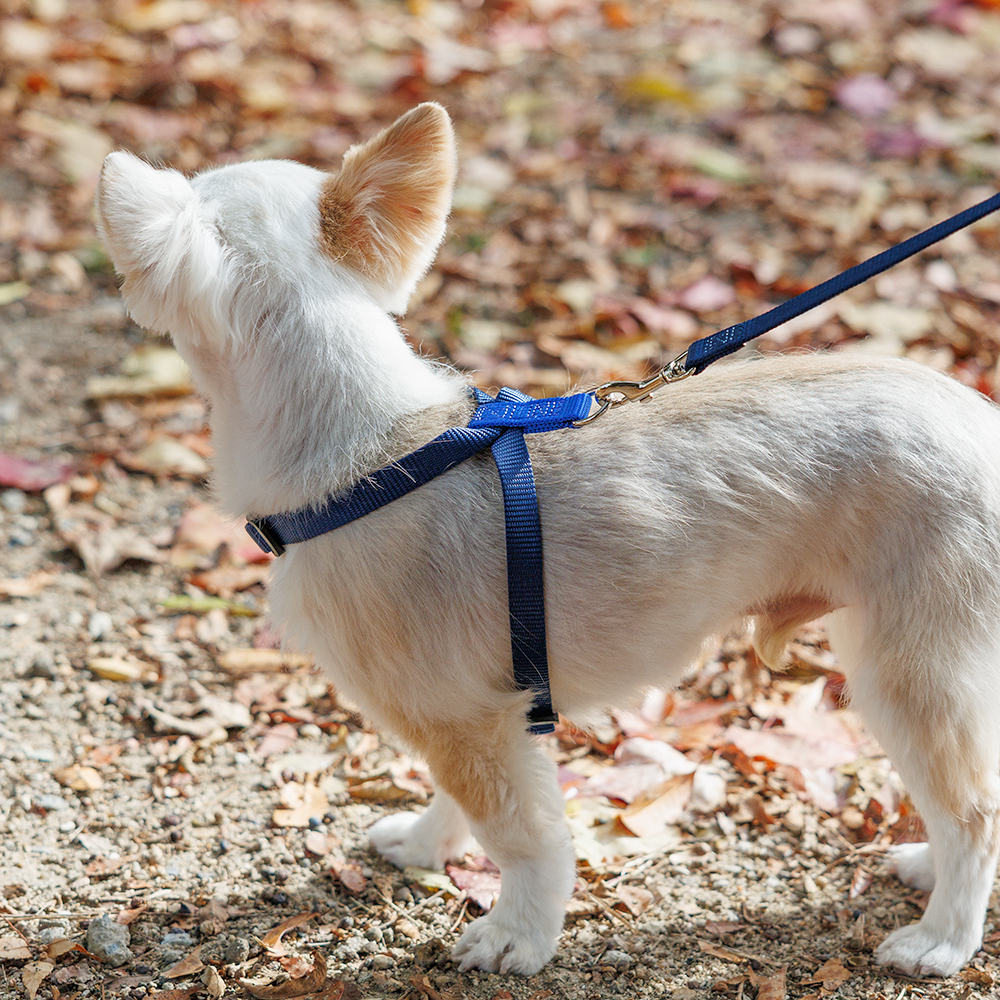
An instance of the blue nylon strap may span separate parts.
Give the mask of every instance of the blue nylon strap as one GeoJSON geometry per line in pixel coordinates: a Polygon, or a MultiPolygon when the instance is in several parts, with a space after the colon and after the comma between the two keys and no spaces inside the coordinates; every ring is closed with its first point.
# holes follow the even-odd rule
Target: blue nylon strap
{"type": "Polygon", "coordinates": [[[469,428],[490,427],[519,427],[526,433],[538,433],[565,427],[588,416],[593,406],[593,396],[587,392],[567,397],[536,399],[517,392],[518,399],[512,398],[516,390],[501,389],[495,401],[483,392],[484,400],[480,398],[480,404],[469,424],[469,428]]]}
{"type": "Polygon", "coordinates": [[[1000,208],[1000,193],[991,197],[924,231],[758,316],[696,341],[687,349],[685,367],[699,374],[711,363],[741,348],[744,344],[837,295],[863,282],[1000,208]]]}
{"type": "Polygon", "coordinates": [[[246,527],[253,540],[265,551],[280,555],[288,544],[304,541],[336,529],[385,506],[488,447],[503,433],[503,429],[479,428],[452,428],[422,447],[394,463],[379,470],[352,486],[347,493],[329,498],[321,505],[251,520],[246,527]]]}
{"type": "Polygon", "coordinates": [[[314,538],[374,512],[490,446],[499,471],[504,502],[512,662],[517,689],[534,691],[534,700],[528,715],[530,733],[551,733],[558,718],[552,707],[549,686],[545,625],[542,538],[533,473],[523,435],[568,427],[589,414],[594,402],[590,393],[539,401],[510,388],[501,389],[496,399],[478,389],[474,390],[478,406],[468,427],[449,429],[424,446],[352,486],[345,494],[327,499],[322,505],[250,520],[245,528],[259,547],[280,557],[287,545],[314,538]]]}
{"type": "MultiPolygon", "coordinates": [[[[533,704],[528,714],[530,732],[537,734],[552,732],[558,717],[552,708],[549,684],[545,619],[542,534],[532,467],[522,427],[514,426],[508,428],[492,445],[491,450],[499,471],[504,502],[509,616],[513,670],[517,689],[534,691],[533,704]]],[[[512,407],[536,402],[529,397],[510,389],[501,389],[498,401],[512,407]]],[[[583,416],[590,412],[590,396],[583,416]]],[[[481,410],[489,408],[492,401],[485,403],[481,410]]],[[[477,392],[477,398],[482,402],[484,394],[477,392]]]]}

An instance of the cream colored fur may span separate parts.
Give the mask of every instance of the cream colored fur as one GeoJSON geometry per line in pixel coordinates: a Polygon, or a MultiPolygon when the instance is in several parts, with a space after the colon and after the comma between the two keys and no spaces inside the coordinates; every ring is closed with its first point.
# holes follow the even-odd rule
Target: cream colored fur
{"type": "MultiPolygon", "coordinates": [[[[758,615],[762,648],[774,659],[796,623],[827,610],[856,704],[902,772],[928,826],[930,847],[904,847],[897,856],[901,876],[934,892],[924,918],[887,936],[876,958],[912,974],[952,974],[978,949],[997,857],[1000,765],[1000,419],[996,407],[959,384],[910,363],[817,355],[718,366],[658,393],[649,403],[614,410],[589,426],[529,437],[544,530],[548,635],[554,705],[577,718],[680,676],[706,636],[747,615],[758,615]]],[[[463,377],[413,355],[386,310],[399,309],[443,234],[453,174],[451,127],[442,108],[423,104],[374,141],[351,151],[346,182],[294,163],[264,162],[228,166],[187,179],[119,152],[107,158],[98,194],[99,221],[134,318],[152,329],[170,332],[211,403],[219,501],[233,515],[267,515],[316,501],[466,419],[472,408],[463,377]],[[358,243],[367,227],[383,244],[368,251],[358,243]],[[384,237],[394,232],[401,250],[388,253],[384,237]]],[[[502,512],[496,468],[487,454],[471,460],[386,508],[325,536],[294,546],[276,562],[270,600],[290,638],[312,649],[337,686],[371,718],[425,757],[441,790],[426,813],[389,816],[370,830],[374,846],[395,864],[440,865],[476,837],[501,869],[503,889],[495,909],[465,930],[454,951],[462,966],[526,973],[537,971],[554,953],[573,879],[573,857],[552,764],[524,729],[525,696],[512,690],[502,512]]]]}

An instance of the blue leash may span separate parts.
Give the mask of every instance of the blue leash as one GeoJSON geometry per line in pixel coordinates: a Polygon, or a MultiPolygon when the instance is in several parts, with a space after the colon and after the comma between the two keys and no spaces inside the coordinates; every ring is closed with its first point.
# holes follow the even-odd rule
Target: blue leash
{"type": "Polygon", "coordinates": [[[504,502],[512,663],[516,688],[535,693],[527,725],[530,733],[551,733],[558,717],[551,704],[545,627],[542,536],[533,473],[524,435],[584,425],[612,406],[647,396],[662,385],[703,371],[709,364],[741,348],[744,344],[864,281],[1000,208],[1000,194],[995,195],[756,317],[695,341],[687,350],[653,377],[641,382],[611,381],[588,393],[537,400],[510,388],[502,388],[495,399],[475,388],[477,408],[467,427],[450,429],[417,450],[356,483],[340,496],[331,496],[319,506],[251,519],[245,528],[261,550],[281,556],[288,545],[319,536],[379,509],[489,447],[499,470],[504,502]]]}
{"type": "Polygon", "coordinates": [[[908,239],[758,316],[727,328],[693,343],[686,353],[686,368],[698,374],[711,363],[737,350],[749,341],[802,314],[835,296],[865,281],[1000,208],[1000,192],[908,239]]]}

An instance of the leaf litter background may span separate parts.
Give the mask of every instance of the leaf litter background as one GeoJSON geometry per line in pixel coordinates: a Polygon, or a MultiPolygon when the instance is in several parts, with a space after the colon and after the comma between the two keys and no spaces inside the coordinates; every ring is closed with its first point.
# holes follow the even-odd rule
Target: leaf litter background
{"type": "MultiPolygon", "coordinates": [[[[462,0],[332,3],[301,0],[1,0],[0,5],[0,589],[0,774],[0,996],[37,997],[470,997],[966,997],[992,994],[1000,936],[994,899],[984,949],[961,975],[946,982],[909,980],[873,966],[869,950],[889,929],[917,918],[926,898],[888,877],[880,858],[888,844],[922,836],[897,777],[843,705],[843,680],[818,628],[806,629],[792,646],[787,671],[771,677],[739,633],[712,642],[679,692],[656,692],[590,734],[564,724],[548,745],[558,762],[579,858],[579,877],[559,955],[529,980],[455,971],[444,947],[493,900],[499,880],[484,856],[441,872],[395,871],[368,852],[363,829],[387,809],[419,807],[429,797],[425,771],[354,717],[304,658],[280,654],[266,618],[266,560],[212,509],[204,481],[211,456],[204,411],[174,353],[127,322],[93,228],[90,204],[103,155],[118,146],[181,169],[277,155],[333,168],[347,148],[422,99],[441,100],[456,120],[463,163],[448,240],[403,324],[417,349],[468,369],[477,383],[549,394],[612,377],[641,377],[697,337],[751,315],[993,192],[1000,155],[1000,10],[995,2],[819,0],[462,0]]],[[[1000,230],[993,217],[761,341],[764,350],[816,347],[910,355],[994,396],[997,386],[1000,230]]]]}

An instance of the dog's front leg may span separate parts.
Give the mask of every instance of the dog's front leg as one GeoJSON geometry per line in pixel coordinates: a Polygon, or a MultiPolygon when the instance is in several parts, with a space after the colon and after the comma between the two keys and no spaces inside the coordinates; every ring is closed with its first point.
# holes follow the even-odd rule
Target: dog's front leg
{"type": "MultiPolygon", "coordinates": [[[[574,854],[553,764],[524,729],[524,716],[520,711],[463,725],[433,725],[411,733],[411,740],[427,759],[437,788],[438,803],[419,819],[388,817],[372,827],[372,843],[395,863],[412,863],[419,856],[425,864],[429,855],[424,838],[432,831],[450,830],[453,838],[456,828],[456,804],[467,819],[472,832],[501,873],[501,893],[491,912],[469,925],[453,950],[462,970],[475,968],[504,973],[534,974],[553,956],[564,919],[566,901],[572,893],[575,874],[574,854]]],[[[434,847],[438,858],[445,839],[439,835],[434,847]]]]}

